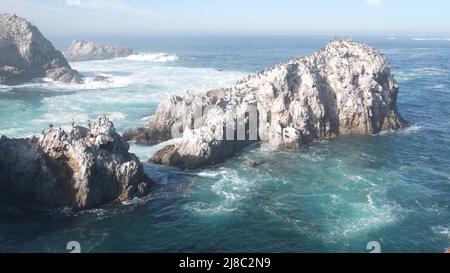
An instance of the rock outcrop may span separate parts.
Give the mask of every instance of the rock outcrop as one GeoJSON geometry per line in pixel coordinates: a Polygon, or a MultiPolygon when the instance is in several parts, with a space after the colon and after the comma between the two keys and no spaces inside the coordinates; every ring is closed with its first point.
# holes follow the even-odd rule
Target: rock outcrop
{"type": "Polygon", "coordinates": [[[134,154],[129,153],[129,145],[116,133],[113,123],[106,117],[102,117],[87,128],[74,125],[69,132],[59,129],[51,128],[38,137],[34,137],[30,139],[9,139],[2,135],[0,141],[0,189],[3,194],[7,194],[11,201],[17,200],[21,202],[25,200],[31,204],[44,207],[70,207],[77,210],[92,208],[113,201],[122,201],[147,195],[152,184],[152,182],[144,172],[143,166],[134,154]]]}
{"type": "Polygon", "coordinates": [[[126,141],[132,141],[141,144],[154,145],[168,140],[172,138],[172,133],[171,131],[174,124],[184,120],[186,116],[194,112],[194,99],[195,97],[188,93],[184,98],[176,96],[173,96],[162,102],[159,106],[152,122],[146,127],[142,127],[129,129],[124,132],[123,137],[126,141]]]}
{"type": "Polygon", "coordinates": [[[79,61],[102,60],[111,59],[121,57],[126,57],[135,54],[134,50],[126,47],[115,47],[108,45],[102,45],[91,42],[76,40],[72,44],[66,51],[64,54],[66,58],[70,61],[79,61]]]}
{"type": "Polygon", "coordinates": [[[72,69],[60,51],[55,50],[53,46],[40,32],[36,27],[24,19],[14,15],[4,14],[0,14],[0,84],[7,85],[14,85],[30,81],[35,78],[49,78],[53,80],[68,83],[81,83],[82,79],[80,75],[77,71],[72,69]]]}
{"type": "Polygon", "coordinates": [[[239,81],[233,88],[211,91],[204,95],[187,95],[183,97],[172,97],[161,104],[148,128],[127,130],[126,139],[142,143],[168,140],[173,133],[183,132],[179,143],[164,148],[152,158],[153,162],[185,168],[196,168],[206,164],[217,163],[234,154],[252,143],[260,141],[281,149],[297,149],[317,139],[329,139],[341,136],[377,134],[382,131],[401,129],[407,125],[397,110],[397,95],[399,88],[397,83],[390,73],[390,66],[381,53],[375,48],[348,40],[337,40],[331,42],[323,49],[311,56],[298,58],[239,81]]]}

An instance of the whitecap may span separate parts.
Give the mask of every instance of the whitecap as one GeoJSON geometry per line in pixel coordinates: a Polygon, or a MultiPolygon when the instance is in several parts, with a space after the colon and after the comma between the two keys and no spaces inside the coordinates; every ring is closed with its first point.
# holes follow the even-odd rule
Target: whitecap
{"type": "Polygon", "coordinates": [[[432,87],[434,89],[443,89],[447,87],[445,84],[437,84],[432,87]]]}
{"type": "Polygon", "coordinates": [[[217,175],[224,174],[220,172],[208,171],[201,171],[203,172],[199,172],[197,175],[201,177],[213,178],[219,176],[217,175]]]}
{"type": "Polygon", "coordinates": [[[79,85],[74,88],[76,89],[102,89],[121,88],[126,87],[132,84],[134,82],[133,81],[132,77],[128,76],[116,76],[105,74],[101,74],[99,75],[108,78],[104,81],[95,81],[95,78],[86,78],[84,83],[79,85]]]}
{"type": "Polygon", "coordinates": [[[109,114],[106,115],[113,121],[124,120],[127,116],[127,115],[121,112],[113,112],[109,114]]]}
{"type": "Polygon", "coordinates": [[[367,195],[368,203],[368,207],[373,209],[375,208],[374,201],[372,197],[373,192],[372,192],[367,195]]]}
{"type": "Polygon", "coordinates": [[[140,54],[128,56],[127,59],[132,61],[147,62],[157,62],[162,63],[175,61],[179,59],[180,58],[176,55],[172,55],[164,53],[147,53],[143,54],[140,54]]]}
{"type": "Polygon", "coordinates": [[[362,177],[363,176],[355,175],[353,176],[348,176],[349,179],[355,182],[360,183],[364,182],[365,183],[371,186],[376,187],[379,185],[375,184],[367,179],[362,177]]]}
{"type": "Polygon", "coordinates": [[[300,153],[299,156],[304,159],[314,163],[318,163],[324,161],[325,159],[325,157],[320,155],[315,152],[313,152],[307,151],[309,152],[300,153]]]}
{"type": "Polygon", "coordinates": [[[423,131],[424,129],[425,128],[419,125],[412,125],[410,126],[405,128],[398,131],[398,133],[403,134],[411,134],[423,131]]]}
{"type": "Polygon", "coordinates": [[[399,130],[393,130],[383,131],[378,134],[373,135],[376,136],[381,136],[393,134],[412,134],[420,132],[424,130],[424,127],[419,125],[417,125],[415,124],[399,130]]]}
{"type": "MultiPolygon", "coordinates": [[[[126,87],[133,83],[132,79],[129,77],[119,76],[115,76],[107,75],[103,74],[102,76],[109,78],[104,81],[94,81],[95,77],[88,77],[84,78],[84,82],[79,84],[77,83],[65,83],[57,81],[47,78],[36,79],[29,83],[22,84],[14,86],[16,88],[22,88],[32,90],[37,89],[54,90],[59,92],[64,91],[73,92],[71,91],[88,90],[102,89],[121,88],[126,87]]],[[[12,89],[10,88],[8,91],[12,89]]]]}
{"type": "Polygon", "coordinates": [[[246,179],[242,178],[236,170],[227,168],[219,171],[220,172],[207,172],[199,175],[206,175],[208,178],[212,173],[215,177],[220,175],[223,176],[210,186],[211,192],[218,196],[219,200],[207,203],[199,202],[190,203],[183,208],[187,210],[204,215],[208,215],[227,214],[235,211],[239,209],[243,202],[245,200],[255,192],[256,181],[261,181],[261,179],[252,178],[246,179]]]}
{"type": "Polygon", "coordinates": [[[433,227],[432,226],[432,231],[436,234],[444,236],[450,239],[450,227],[446,227],[441,225],[433,227]]]}
{"type": "MultiPolygon", "coordinates": [[[[361,232],[366,232],[373,229],[379,228],[386,225],[398,221],[398,215],[402,210],[400,206],[396,203],[390,204],[386,204],[380,207],[373,206],[369,206],[369,207],[365,204],[361,204],[352,204],[355,210],[355,212],[359,212],[358,217],[346,220],[341,227],[342,232],[341,234],[345,237],[349,238],[357,235],[361,232]]],[[[339,229],[331,233],[336,235],[340,233],[339,229]]]]}
{"type": "Polygon", "coordinates": [[[422,77],[427,76],[431,77],[438,76],[445,76],[449,74],[448,70],[437,67],[426,67],[424,68],[416,68],[400,70],[395,71],[395,78],[399,80],[400,81],[408,81],[416,79],[422,77]]]}
{"type": "Polygon", "coordinates": [[[216,195],[224,197],[224,203],[228,205],[234,205],[234,201],[238,201],[243,199],[249,195],[254,189],[255,183],[255,179],[245,179],[239,176],[238,171],[229,169],[221,175],[223,176],[219,181],[212,185],[211,189],[216,195]]]}
{"type": "Polygon", "coordinates": [[[223,205],[213,206],[212,207],[209,203],[201,202],[192,202],[183,206],[183,209],[191,212],[194,213],[207,216],[228,214],[232,212],[236,211],[236,208],[230,208],[223,205]]]}
{"type": "Polygon", "coordinates": [[[412,40],[417,41],[450,41],[450,38],[437,37],[433,38],[434,37],[429,38],[425,38],[417,37],[416,38],[412,38],[412,40]]]}
{"type": "Polygon", "coordinates": [[[13,88],[10,86],[4,85],[0,85],[0,92],[7,92],[12,90],[13,88]]]}

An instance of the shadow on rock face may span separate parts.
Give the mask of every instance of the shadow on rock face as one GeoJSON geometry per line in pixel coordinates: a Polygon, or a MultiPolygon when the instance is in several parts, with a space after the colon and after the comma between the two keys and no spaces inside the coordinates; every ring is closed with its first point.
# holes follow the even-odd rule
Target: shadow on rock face
{"type": "Polygon", "coordinates": [[[106,117],[101,117],[87,128],[79,126],[73,126],[69,133],[59,129],[51,128],[38,137],[34,137],[30,139],[9,139],[3,136],[0,140],[0,188],[2,192],[7,193],[11,200],[25,200],[39,207],[69,207],[76,210],[93,208],[114,201],[123,201],[147,195],[153,183],[144,171],[143,165],[134,154],[129,153],[129,145],[116,133],[113,123],[106,117]]]}
{"type": "Polygon", "coordinates": [[[41,33],[36,27],[26,20],[15,15],[5,14],[0,14],[0,27],[1,31],[0,36],[0,84],[9,85],[15,85],[31,81],[36,78],[48,78],[66,83],[83,83],[82,77],[76,70],[72,69],[60,51],[56,50],[50,42],[41,33]]]}
{"type": "Polygon", "coordinates": [[[381,131],[396,130],[408,126],[397,111],[397,97],[399,86],[391,74],[389,64],[379,50],[364,44],[356,43],[350,40],[337,40],[329,43],[325,48],[310,56],[294,59],[238,81],[232,88],[214,90],[202,95],[195,95],[188,92],[184,97],[172,96],[161,103],[148,127],[131,129],[124,134],[125,139],[151,145],[169,140],[172,127],[183,121],[183,134],[177,144],[164,148],[153,157],[152,161],[159,164],[176,166],[182,168],[196,168],[221,162],[239,152],[253,142],[249,141],[223,140],[230,127],[236,132],[238,127],[245,124],[245,136],[257,131],[257,140],[277,149],[298,150],[315,140],[324,139],[331,139],[341,136],[360,136],[377,134],[381,131]],[[201,118],[192,120],[200,112],[201,118]]]}

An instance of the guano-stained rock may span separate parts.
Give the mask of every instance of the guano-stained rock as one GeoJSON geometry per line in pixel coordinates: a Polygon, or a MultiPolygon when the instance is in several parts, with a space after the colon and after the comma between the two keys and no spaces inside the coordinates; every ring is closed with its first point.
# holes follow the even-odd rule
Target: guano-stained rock
{"type": "Polygon", "coordinates": [[[196,168],[206,165],[220,162],[256,141],[260,141],[281,149],[297,149],[317,139],[331,139],[339,136],[364,135],[378,134],[382,131],[395,130],[405,127],[406,123],[399,114],[397,108],[397,96],[399,88],[390,71],[390,66],[381,53],[375,48],[348,40],[331,41],[324,49],[308,57],[301,57],[276,66],[237,82],[232,88],[211,91],[204,95],[187,94],[183,97],[171,97],[160,104],[154,118],[147,128],[127,131],[127,140],[152,144],[170,139],[174,127],[184,133],[181,139],[176,145],[168,146],[157,153],[150,161],[161,164],[177,166],[183,168],[196,168]],[[256,122],[252,122],[250,115],[243,115],[250,109],[256,109],[256,122]],[[235,138],[225,137],[230,122],[235,138]],[[246,128],[239,133],[246,138],[237,140],[238,128],[246,128]],[[202,112],[200,119],[195,119],[198,111],[202,112]],[[204,110],[215,106],[209,111],[204,110]]]}
{"type": "Polygon", "coordinates": [[[12,203],[15,199],[23,202],[23,200],[41,207],[70,207],[77,210],[93,208],[116,200],[123,201],[144,196],[148,193],[153,182],[145,174],[141,163],[134,154],[129,153],[129,145],[116,133],[113,123],[106,117],[101,117],[88,128],[75,125],[68,133],[61,129],[51,128],[38,137],[34,137],[30,139],[9,139],[2,135],[0,141],[0,190],[10,198],[12,203]]]}

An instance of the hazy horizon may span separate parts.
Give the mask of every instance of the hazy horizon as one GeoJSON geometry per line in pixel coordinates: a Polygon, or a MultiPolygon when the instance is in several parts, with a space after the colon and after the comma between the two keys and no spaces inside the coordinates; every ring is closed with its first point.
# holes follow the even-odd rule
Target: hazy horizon
{"type": "Polygon", "coordinates": [[[155,0],[151,1],[135,0],[130,1],[116,0],[44,0],[39,2],[28,0],[0,0],[0,13],[13,13],[25,18],[40,28],[44,34],[52,36],[93,35],[159,35],[163,34],[174,35],[298,35],[347,36],[437,36],[442,37],[450,34],[450,20],[446,14],[450,7],[450,2],[435,0],[428,1],[412,0],[359,0],[337,1],[328,0],[308,1],[283,0],[279,1],[261,0],[238,1],[176,0],[169,1],[155,0]]]}

